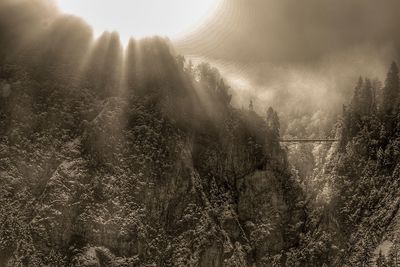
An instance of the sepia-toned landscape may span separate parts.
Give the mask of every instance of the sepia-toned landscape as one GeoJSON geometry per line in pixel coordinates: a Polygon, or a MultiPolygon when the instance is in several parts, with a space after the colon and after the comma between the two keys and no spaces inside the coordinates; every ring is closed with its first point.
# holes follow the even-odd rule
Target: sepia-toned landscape
{"type": "Polygon", "coordinates": [[[400,59],[400,2],[396,0],[379,1],[369,0],[168,0],[0,0],[0,267],[73,266],[110,267],[230,267],[281,267],[400,266],[400,84],[398,63],[400,59]]]}

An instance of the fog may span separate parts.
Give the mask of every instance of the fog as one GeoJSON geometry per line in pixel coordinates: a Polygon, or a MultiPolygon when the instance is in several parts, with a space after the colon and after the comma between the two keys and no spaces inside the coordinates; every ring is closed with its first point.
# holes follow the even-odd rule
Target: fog
{"type": "MultiPolygon", "coordinates": [[[[283,119],[296,117],[311,116],[316,112],[335,121],[342,108],[342,104],[348,103],[357,79],[360,75],[383,81],[390,62],[399,58],[400,41],[397,27],[400,23],[400,2],[393,0],[385,1],[385,4],[372,0],[329,1],[311,0],[300,1],[290,0],[274,1],[270,0],[220,0],[215,16],[180,39],[171,39],[177,53],[184,55],[195,62],[206,61],[217,67],[230,84],[234,105],[246,108],[252,99],[256,111],[263,113],[270,106],[274,107],[283,119]]],[[[11,47],[15,57],[21,55],[20,51],[27,48],[32,49],[44,35],[55,37],[47,49],[57,54],[57,46],[65,46],[72,51],[77,43],[84,47],[80,51],[88,50],[84,46],[94,45],[90,27],[85,20],[73,18],[70,23],[75,30],[64,29],[65,33],[51,31],[61,20],[57,17],[61,12],[53,1],[0,0],[0,8],[2,24],[13,28],[12,34],[2,40],[2,46],[11,47]],[[77,31],[82,31],[80,39],[66,42],[63,36],[72,34],[77,31]],[[19,25],[30,25],[29,29],[19,25]]],[[[64,60],[68,60],[70,52],[66,51],[64,60]]],[[[82,55],[77,54],[73,56],[82,59],[82,55]]],[[[0,54],[5,53],[5,48],[0,54]]]]}
{"type": "Polygon", "coordinates": [[[269,105],[276,107],[284,115],[291,113],[309,113],[319,109],[332,111],[338,113],[353,91],[357,77],[361,75],[384,80],[387,69],[391,61],[397,59],[400,43],[398,29],[400,22],[400,2],[393,0],[382,2],[371,0],[330,1],[312,0],[299,1],[293,0],[271,1],[247,0],[224,0],[216,17],[196,32],[176,41],[177,51],[193,58],[205,58],[215,64],[229,80],[234,89],[234,102],[245,107],[250,99],[254,99],[256,108],[261,112],[269,105]]]}

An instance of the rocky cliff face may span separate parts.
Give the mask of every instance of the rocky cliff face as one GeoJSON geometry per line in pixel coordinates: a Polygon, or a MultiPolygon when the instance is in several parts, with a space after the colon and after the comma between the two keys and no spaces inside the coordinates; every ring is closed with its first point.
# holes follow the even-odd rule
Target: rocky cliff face
{"type": "Polygon", "coordinates": [[[171,109],[175,105],[167,105],[163,95],[146,97],[132,94],[109,97],[100,96],[91,90],[79,87],[67,89],[50,81],[43,87],[43,81],[30,78],[28,72],[21,76],[13,67],[2,82],[12,87],[12,94],[2,98],[1,122],[4,127],[1,133],[0,154],[1,191],[0,198],[0,250],[2,266],[249,266],[266,266],[285,260],[273,258],[276,254],[297,244],[299,231],[305,216],[301,205],[301,192],[287,170],[286,155],[279,147],[278,140],[270,137],[264,119],[253,112],[236,110],[226,103],[218,117],[205,116],[195,108],[189,109],[180,102],[180,95],[168,99],[186,113],[186,117],[177,116],[171,109]]]}
{"type": "Polygon", "coordinates": [[[265,266],[286,261],[276,253],[298,244],[298,232],[304,219],[301,191],[287,170],[286,156],[278,143],[276,121],[271,124],[251,110],[237,110],[230,105],[229,89],[217,70],[206,64],[190,65],[181,57],[175,58],[167,41],[157,38],[130,42],[124,55],[116,33],[106,33],[97,40],[92,40],[88,26],[78,19],[54,14],[40,1],[36,1],[36,9],[44,11],[31,14],[32,1],[6,1],[0,3],[0,40],[10,40],[1,45],[0,65],[0,266],[265,266]],[[14,32],[9,29],[12,24],[21,25],[14,32]],[[29,34],[34,30],[38,35],[29,34]]]}

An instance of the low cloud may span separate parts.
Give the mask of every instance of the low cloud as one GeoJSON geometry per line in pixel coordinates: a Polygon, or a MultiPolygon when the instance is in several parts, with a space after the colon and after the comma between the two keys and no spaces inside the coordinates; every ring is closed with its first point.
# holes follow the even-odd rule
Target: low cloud
{"type": "Polygon", "coordinates": [[[395,0],[382,1],[366,0],[333,1],[325,0],[282,0],[278,1],[266,0],[223,0],[215,18],[198,30],[190,34],[186,38],[176,41],[177,51],[191,57],[200,57],[215,64],[228,79],[235,89],[236,103],[244,107],[251,97],[257,100],[259,110],[269,105],[274,106],[282,113],[307,113],[322,109],[340,112],[343,103],[347,103],[359,75],[383,79],[390,62],[399,58],[400,37],[398,29],[400,22],[400,2],[395,0]]]}

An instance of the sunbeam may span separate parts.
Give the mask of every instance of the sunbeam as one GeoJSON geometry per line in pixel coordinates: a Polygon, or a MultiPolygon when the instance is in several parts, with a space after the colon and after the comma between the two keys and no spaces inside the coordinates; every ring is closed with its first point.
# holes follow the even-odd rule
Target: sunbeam
{"type": "Polygon", "coordinates": [[[400,266],[400,69],[396,62],[400,60],[400,41],[398,33],[400,0],[350,0],[344,1],[292,0],[0,0],[0,266],[330,266],[400,266]]]}
{"type": "Polygon", "coordinates": [[[64,12],[76,15],[85,19],[93,28],[96,35],[100,35],[104,31],[118,31],[124,44],[126,45],[132,35],[136,38],[156,35],[167,36],[171,38],[177,37],[186,32],[191,30],[198,25],[216,9],[219,0],[172,0],[168,1],[160,0],[136,0],[132,1],[120,0],[58,0],[59,6],[64,12]]]}

